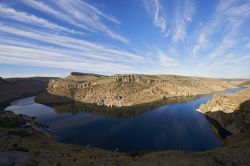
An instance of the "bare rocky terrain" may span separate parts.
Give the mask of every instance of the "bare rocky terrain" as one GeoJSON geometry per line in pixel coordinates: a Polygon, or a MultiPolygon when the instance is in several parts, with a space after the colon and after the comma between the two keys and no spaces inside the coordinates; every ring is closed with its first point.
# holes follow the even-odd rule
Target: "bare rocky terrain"
{"type": "Polygon", "coordinates": [[[92,74],[86,74],[72,73],[71,75],[65,78],[52,80],[49,83],[46,94],[39,98],[39,102],[45,103],[60,100],[60,97],[64,97],[65,101],[76,101],[86,103],[90,103],[112,107],[113,106],[121,107],[122,106],[132,106],[145,103],[149,103],[166,98],[194,96],[198,95],[207,94],[216,91],[223,91],[223,90],[235,87],[235,84],[218,79],[179,76],[171,75],[120,75],[104,76],[92,74]],[[58,99],[54,97],[59,97],[58,99]]]}
{"type": "Polygon", "coordinates": [[[232,133],[237,134],[235,133],[246,132],[250,132],[250,87],[240,91],[233,94],[229,94],[217,95],[212,98],[209,102],[200,106],[198,110],[199,111],[205,114],[219,122],[223,127],[232,133]]]}

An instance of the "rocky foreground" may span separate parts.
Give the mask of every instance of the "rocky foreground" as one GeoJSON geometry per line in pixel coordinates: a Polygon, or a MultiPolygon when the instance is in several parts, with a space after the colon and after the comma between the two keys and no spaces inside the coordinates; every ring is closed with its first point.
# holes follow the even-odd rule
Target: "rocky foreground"
{"type": "Polygon", "coordinates": [[[175,97],[193,96],[210,93],[216,91],[222,91],[226,89],[233,88],[235,85],[229,82],[218,79],[203,78],[197,77],[190,77],[170,75],[118,75],[106,76],[91,74],[72,73],[70,76],[60,79],[55,79],[49,82],[47,90],[47,94],[39,98],[40,102],[44,103],[56,101],[69,101],[71,100],[86,103],[93,103],[99,105],[122,107],[120,106],[132,106],[144,103],[153,102],[161,99],[175,97]],[[55,99],[56,96],[65,98],[63,99],[55,99]]]}
{"type": "Polygon", "coordinates": [[[240,91],[233,94],[227,94],[215,96],[206,104],[201,105],[198,110],[199,111],[205,114],[219,122],[223,127],[229,131],[234,134],[244,132],[250,132],[250,87],[240,91]]]}

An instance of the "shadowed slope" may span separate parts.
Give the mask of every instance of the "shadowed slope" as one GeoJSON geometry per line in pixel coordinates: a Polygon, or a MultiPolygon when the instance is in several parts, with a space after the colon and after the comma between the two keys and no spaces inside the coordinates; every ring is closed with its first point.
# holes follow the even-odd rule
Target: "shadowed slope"
{"type": "Polygon", "coordinates": [[[49,79],[53,79],[52,78],[42,77],[32,77],[28,78],[10,78],[4,79],[0,78],[0,106],[5,107],[11,101],[18,98],[32,95],[36,95],[42,92],[43,91],[45,91],[48,85],[49,79]]]}

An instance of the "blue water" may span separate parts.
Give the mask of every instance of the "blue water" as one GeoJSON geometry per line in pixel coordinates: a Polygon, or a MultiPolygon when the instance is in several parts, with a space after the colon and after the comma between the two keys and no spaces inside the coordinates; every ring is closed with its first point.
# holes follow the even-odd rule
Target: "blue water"
{"type": "MultiPolygon", "coordinates": [[[[118,149],[123,152],[128,152],[144,150],[160,151],[161,150],[178,150],[199,151],[212,149],[221,145],[220,140],[211,129],[211,125],[204,115],[195,110],[203,103],[206,103],[211,97],[211,95],[206,95],[190,101],[165,105],[160,107],[133,117],[125,117],[127,118],[107,116],[98,114],[82,112],[76,113],[62,113],[56,112],[53,108],[43,105],[34,102],[34,97],[31,97],[18,100],[12,103],[6,110],[12,111],[18,114],[23,114],[36,117],[40,123],[48,125],[55,133],[55,137],[61,142],[85,146],[87,145],[100,148],[112,150],[118,149]]],[[[242,89],[241,87],[226,91],[225,93],[233,93],[242,89]]]]}

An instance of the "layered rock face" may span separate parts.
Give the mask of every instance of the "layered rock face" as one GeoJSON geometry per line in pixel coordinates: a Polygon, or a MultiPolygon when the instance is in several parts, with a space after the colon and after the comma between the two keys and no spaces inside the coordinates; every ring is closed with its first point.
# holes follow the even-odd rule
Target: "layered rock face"
{"type": "MultiPolygon", "coordinates": [[[[71,76],[62,79],[58,79],[50,81],[49,85],[47,90],[49,94],[66,97],[72,99],[76,101],[87,103],[94,103],[100,105],[113,106],[130,106],[143,103],[147,103],[162,99],[164,98],[175,97],[191,96],[195,95],[206,94],[215,91],[221,91],[233,87],[234,85],[224,81],[216,79],[203,78],[195,77],[188,77],[168,75],[113,75],[111,76],[98,76],[98,78],[93,79],[86,79],[85,80],[86,76],[78,76],[78,79],[71,80],[71,76]]],[[[88,74],[88,78],[91,76],[88,74]]]]}
{"type": "Polygon", "coordinates": [[[231,94],[215,96],[206,104],[201,105],[198,110],[199,111],[206,114],[217,121],[225,128],[232,133],[236,134],[237,133],[246,131],[250,131],[249,129],[250,121],[250,88],[249,88],[244,89],[244,90],[231,94]]]}

